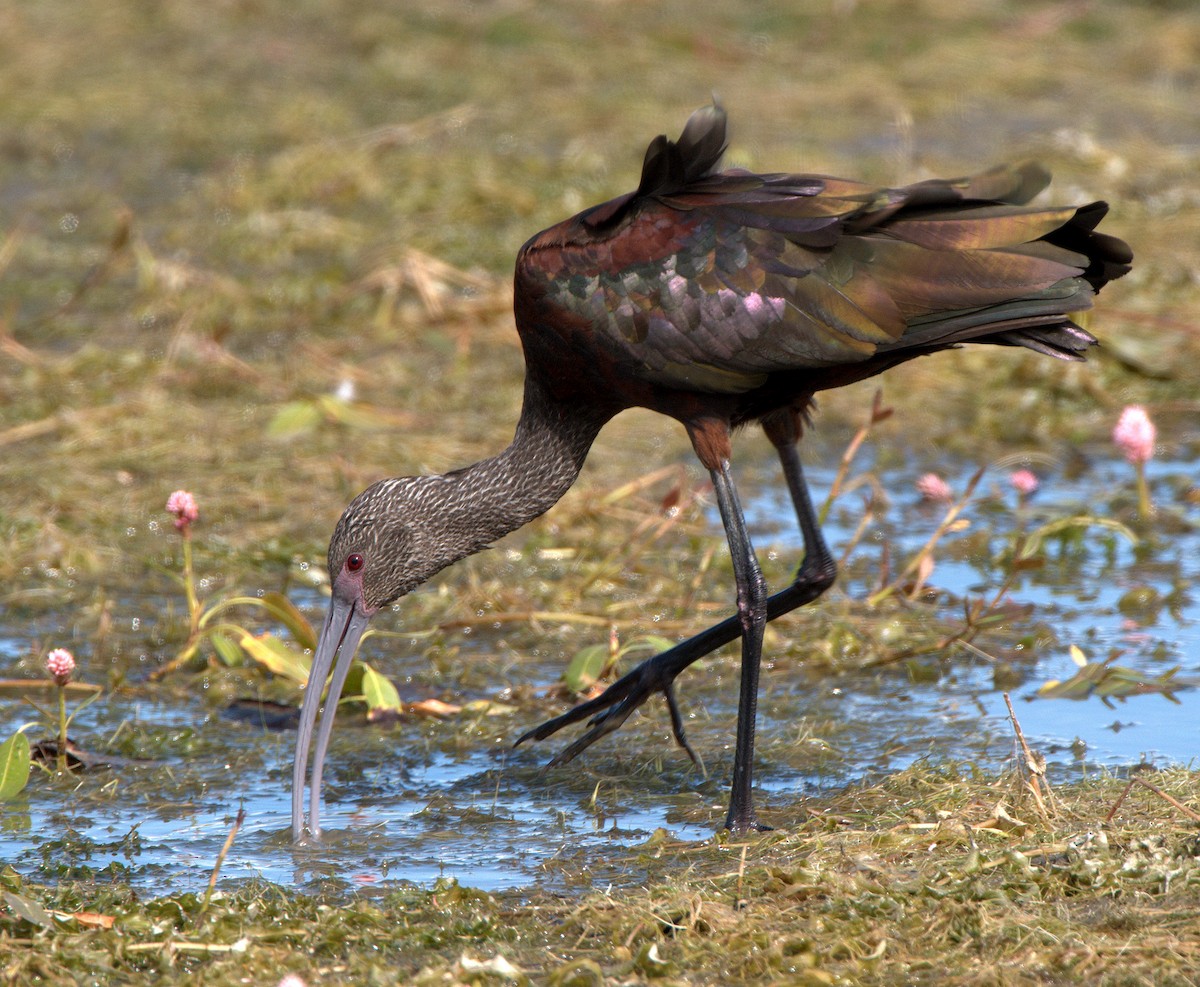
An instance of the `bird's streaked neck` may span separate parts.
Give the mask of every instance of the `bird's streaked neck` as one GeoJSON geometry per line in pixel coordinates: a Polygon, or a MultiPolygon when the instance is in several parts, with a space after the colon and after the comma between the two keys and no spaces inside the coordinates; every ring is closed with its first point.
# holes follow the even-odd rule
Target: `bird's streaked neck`
{"type": "Polygon", "coordinates": [[[567,406],[550,399],[538,385],[527,380],[522,411],[512,443],[499,454],[442,476],[393,481],[421,487],[418,498],[430,504],[424,520],[429,527],[427,547],[436,553],[440,568],[475,552],[548,511],[567,491],[576,479],[596,435],[610,415],[573,405],[567,406]]]}

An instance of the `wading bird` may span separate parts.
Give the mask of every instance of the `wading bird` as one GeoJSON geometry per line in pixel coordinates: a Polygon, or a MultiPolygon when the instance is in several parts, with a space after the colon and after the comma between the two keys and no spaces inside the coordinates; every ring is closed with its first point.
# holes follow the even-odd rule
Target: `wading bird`
{"type": "Polygon", "coordinates": [[[327,555],[333,595],[305,690],[294,762],[292,829],[302,839],[304,775],[326,677],[333,672],[312,757],[309,832],[316,838],[323,765],[336,707],[353,655],[372,615],[442,570],[546,512],[572,485],[598,432],[614,415],[633,406],[652,409],[681,422],[712,480],[736,578],[736,615],[642,663],[597,697],[528,732],[516,742],[543,738],[588,717],[590,729],[549,763],[563,764],[618,726],[653,694],[664,695],[676,741],[690,754],[673,690],[675,677],[697,659],[741,637],[741,685],[728,828],[738,832],[760,828],[752,800],[752,769],[759,670],[765,623],[820,596],[834,582],[836,566],[819,532],[796,447],[816,392],[865,379],[909,359],[970,342],[1019,346],[1062,360],[1077,360],[1097,340],[1070,320],[1106,282],[1127,272],[1133,255],[1122,241],[1094,230],[1108,209],[1102,201],[1079,207],[1028,206],[1050,177],[1035,164],[1001,167],[964,180],[931,180],[892,190],[825,176],[717,170],[726,145],[724,111],[714,105],[693,113],[678,142],[659,136],[649,145],[637,190],[587,210],[531,238],[518,253],[515,278],[515,315],[526,363],[523,406],[511,445],[496,456],[441,476],[399,477],[376,482],[351,502],[336,526],[327,555]],[[805,555],[792,584],[770,597],[751,544],[730,469],[732,431],[757,421],[777,450],[804,540],[805,555]]]}

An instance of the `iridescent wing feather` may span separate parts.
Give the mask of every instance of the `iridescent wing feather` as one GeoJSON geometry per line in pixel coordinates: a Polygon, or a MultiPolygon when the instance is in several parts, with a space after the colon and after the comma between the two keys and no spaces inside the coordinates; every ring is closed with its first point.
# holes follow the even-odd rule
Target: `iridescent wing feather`
{"type": "Polygon", "coordinates": [[[657,386],[712,393],[743,393],[761,385],[770,373],[859,362],[885,351],[937,348],[984,335],[1069,358],[1093,341],[1064,315],[1089,307],[1096,286],[1121,272],[1123,243],[1092,232],[1105,207],[1038,208],[1025,205],[1049,180],[1037,165],[999,168],[969,179],[924,182],[902,189],[883,189],[831,177],[716,171],[725,143],[725,117],[718,107],[694,113],[678,143],[659,137],[649,146],[639,189],[547,230],[525,245],[518,261],[518,285],[558,312],[546,324],[584,326],[621,370],[657,386]]]}

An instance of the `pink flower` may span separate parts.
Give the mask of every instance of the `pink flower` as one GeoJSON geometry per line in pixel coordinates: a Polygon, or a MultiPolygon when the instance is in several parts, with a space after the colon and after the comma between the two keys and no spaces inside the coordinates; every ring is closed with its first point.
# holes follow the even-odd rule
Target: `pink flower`
{"type": "Polygon", "coordinates": [[[198,508],[194,496],[186,490],[177,490],[170,495],[166,504],[166,511],[176,516],[174,523],[177,530],[184,531],[199,518],[198,508]]]}
{"type": "Polygon", "coordinates": [[[1022,498],[1028,497],[1037,490],[1040,484],[1037,476],[1027,469],[1020,469],[1012,473],[1009,478],[1010,482],[1022,498]]]}
{"type": "Polygon", "coordinates": [[[942,478],[933,473],[926,473],[916,481],[916,487],[923,499],[930,501],[950,501],[953,495],[949,486],[942,478]]]}
{"type": "Polygon", "coordinates": [[[47,655],[45,663],[47,669],[54,678],[57,685],[62,686],[67,685],[76,666],[73,656],[67,649],[59,648],[53,650],[47,655]]]}
{"type": "Polygon", "coordinates": [[[1143,407],[1139,405],[1129,405],[1124,408],[1112,434],[1113,440],[1128,461],[1134,464],[1143,464],[1153,457],[1156,438],[1156,428],[1143,407]]]}

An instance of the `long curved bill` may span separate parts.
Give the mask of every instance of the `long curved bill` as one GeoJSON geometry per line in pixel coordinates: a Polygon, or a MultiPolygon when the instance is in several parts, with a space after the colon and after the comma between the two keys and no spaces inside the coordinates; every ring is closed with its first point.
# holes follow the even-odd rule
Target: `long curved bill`
{"type": "Polygon", "coordinates": [[[309,678],[305,688],[295,752],[292,795],[292,833],[294,842],[300,842],[304,834],[303,798],[304,794],[304,774],[308,763],[310,746],[325,682],[332,668],[333,674],[317,736],[311,771],[309,831],[313,838],[320,837],[319,812],[323,766],[339,699],[357,647],[369,623],[369,615],[362,612],[352,600],[339,599],[335,594],[332,600],[313,659],[309,678]]]}

